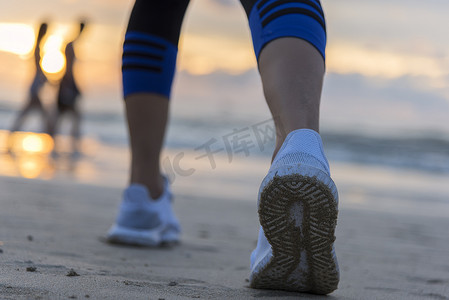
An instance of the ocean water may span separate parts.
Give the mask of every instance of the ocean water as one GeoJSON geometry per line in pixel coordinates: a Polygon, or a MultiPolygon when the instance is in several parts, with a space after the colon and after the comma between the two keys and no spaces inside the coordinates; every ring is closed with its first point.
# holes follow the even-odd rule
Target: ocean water
{"type": "MultiPolygon", "coordinates": [[[[184,73],[178,75],[174,93],[166,142],[166,147],[172,151],[202,153],[207,145],[213,150],[230,157],[270,157],[274,148],[274,125],[263,98],[261,87],[257,72],[252,71],[245,75],[236,76],[219,74],[212,75],[194,76],[184,73]]],[[[437,128],[431,125],[415,128],[402,124],[395,126],[374,126],[370,124],[371,120],[361,124],[359,115],[352,120],[348,114],[344,123],[336,119],[326,120],[327,114],[326,105],[331,95],[325,93],[323,97],[321,130],[326,152],[330,161],[376,166],[392,169],[410,170],[435,174],[449,174],[449,133],[444,126],[437,128]]],[[[84,113],[82,126],[84,136],[108,146],[126,147],[128,142],[126,124],[123,113],[123,104],[119,94],[111,98],[86,98],[81,100],[84,113]]],[[[10,101],[0,100],[0,129],[8,130],[20,105],[10,101]]],[[[31,117],[23,130],[36,131],[41,130],[40,118],[36,115],[31,117]]],[[[61,134],[69,134],[69,123],[63,124],[61,134]]]]}

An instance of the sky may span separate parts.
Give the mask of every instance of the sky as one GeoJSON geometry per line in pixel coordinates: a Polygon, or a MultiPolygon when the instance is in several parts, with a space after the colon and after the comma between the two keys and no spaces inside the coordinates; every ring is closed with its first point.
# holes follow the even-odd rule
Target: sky
{"type": "MultiPolygon", "coordinates": [[[[327,72],[323,94],[322,113],[323,123],[330,128],[334,125],[345,127],[375,129],[380,127],[383,133],[396,129],[406,130],[441,131],[449,133],[449,126],[445,120],[449,112],[449,49],[447,12],[449,8],[449,0],[408,1],[390,0],[363,1],[357,0],[322,0],[327,19],[328,39],[326,68],[327,72]]],[[[104,102],[114,100],[113,107],[120,108],[120,67],[121,44],[128,17],[133,1],[125,0],[0,0],[0,101],[18,107],[23,98],[32,75],[31,56],[16,49],[7,49],[15,43],[29,45],[30,52],[34,38],[33,34],[41,20],[48,20],[54,48],[62,48],[73,36],[76,30],[76,23],[81,18],[87,19],[89,24],[76,49],[79,60],[76,71],[82,88],[85,93],[87,106],[92,108],[104,106],[104,102]]],[[[186,94],[201,100],[212,98],[217,88],[216,80],[226,82],[229,87],[223,89],[222,94],[233,97],[234,89],[245,89],[245,95],[261,96],[257,79],[252,89],[239,85],[239,80],[248,76],[257,76],[256,67],[246,15],[237,0],[192,0],[184,21],[178,60],[179,80],[175,81],[175,89],[182,87],[185,92],[177,90],[176,95],[181,98],[186,94]],[[197,94],[188,90],[187,84],[180,83],[184,77],[186,82],[198,77],[205,82],[203,90],[197,94]]]]}

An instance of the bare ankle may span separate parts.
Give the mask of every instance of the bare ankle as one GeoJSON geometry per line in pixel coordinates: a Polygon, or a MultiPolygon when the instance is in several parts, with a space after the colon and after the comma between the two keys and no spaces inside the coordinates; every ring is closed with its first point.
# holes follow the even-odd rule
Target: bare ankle
{"type": "Polygon", "coordinates": [[[157,199],[163,194],[164,190],[164,178],[160,175],[158,176],[153,178],[149,178],[145,177],[146,178],[132,177],[130,181],[130,182],[144,185],[148,190],[150,196],[153,200],[157,199]]]}
{"type": "Polygon", "coordinates": [[[164,179],[161,175],[158,180],[155,180],[152,184],[147,186],[149,191],[150,196],[153,200],[157,199],[163,194],[164,190],[164,179]]]}

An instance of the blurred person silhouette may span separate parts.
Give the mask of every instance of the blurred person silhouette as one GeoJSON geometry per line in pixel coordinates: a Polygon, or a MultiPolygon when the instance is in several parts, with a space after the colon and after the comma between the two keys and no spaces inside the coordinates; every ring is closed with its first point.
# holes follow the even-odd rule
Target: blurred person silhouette
{"type": "Polygon", "coordinates": [[[28,99],[24,106],[18,114],[10,130],[11,133],[18,131],[22,128],[24,122],[27,115],[34,110],[36,110],[40,113],[42,117],[43,131],[46,131],[49,125],[49,116],[42,103],[40,98],[39,93],[42,88],[48,80],[44,73],[40,64],[41,58],[41,42],[47,31],[48,25],[44,22],[40,25],[38,33],[34,50],[34,62],[36,70],[34,78],[29,91],[28,99]]]}
{"type": "Polygon", "coordinates": [[[56,106],[52,115],[49,130],[49,134],[54,138],[57,133],[61,120],[64,115],[70,115],[72,119],[71,137],[72,139],[72,155],[77,157],[80,153],[80,138],[81,114],[78,103],[81,93],[75,79],[73,69],[76,59],[74,48],[74,45],[81,35],[85,27],[85,21],[81,21],[79,24],[79,31],[76,37],[66,45],[65,51],[66,65],[65,72],[60,82],[57,97],[56,106]]]}
{"type": "MultiPolygon", "coordinates": [[[[250,286],[254,288],[275,289],[322,294],[329,294],[337,288],[339,280],[339,269],[334,249],[335,231],[338,208],[338,195],[336,187],[330,176],[329,164],[324,154],[319,129],[319,110],[325,65],[326,28],[324,14],[319,0],[286,1],[282,0],[241,0],[249,22],[255,54],[266,100],[271,112],[276,128],[276,144],[270,169],[261,184],[257,203],[260,225],[257,245],[250,258],[250,286]]],[[[167,122],[172,82],[175,73],[179,36],[188,0],[136,0],[129,21],[124,41],[122,64],[123,87],[131,150],[131,158],[129,186],[125,189],[116,220],[107,235],[108,242],[115,243],[153,246],[180,241],[180,225],[172,209],[172,195],[168,180],[160,171],[160,156],[167,122]]]]}

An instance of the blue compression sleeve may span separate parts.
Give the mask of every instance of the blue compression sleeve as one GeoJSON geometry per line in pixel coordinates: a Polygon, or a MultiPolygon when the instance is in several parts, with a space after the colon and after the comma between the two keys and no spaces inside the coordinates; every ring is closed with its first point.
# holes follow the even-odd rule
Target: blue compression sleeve
{"type": "Polygon", "coordinates": [[[249,15],[249,23],[251,31],[256,58],[258,59],[261,51],[266,44],[275,39],[283,37],[296,37],[307,41],[315,47],[319,51],[323,58],[325,58],[326,36],[326,27],[324,14],[319,0],[259,0],[253,6],[249,15]]]}
{"type": "Polygon", "coordinates": [[[142,32],[132,31],[126,33],[123,51],[122,68],[124,96],[134,93],[144,92],[160,94],[170,98],[171,88],[176,66],[177,47],[170,42],[160,37],[142,32]]]}

